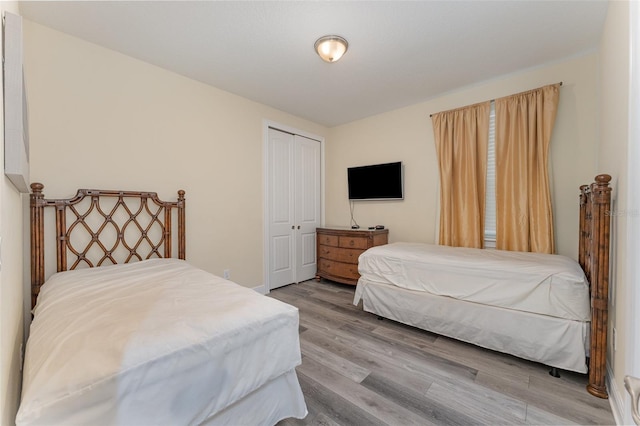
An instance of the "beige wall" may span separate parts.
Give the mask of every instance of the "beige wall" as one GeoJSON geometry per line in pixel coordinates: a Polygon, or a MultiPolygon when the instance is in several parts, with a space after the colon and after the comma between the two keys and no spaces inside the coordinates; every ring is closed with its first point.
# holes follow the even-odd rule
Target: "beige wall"
{"type": "MultiPolygon", "coordinates": [[[[23,208],[21,195],[4,175],[0,176],[0,235],[1,239],[0,248],[1,257],[0,280],[0,369],[0,424],[5,425],[13,424],[19,400],[21,381],[21,363],[20,349],[23,338],[23,303],[24,297],[23,274],[23,208]]],[[[16,14],[20,13],[16,2],[1,2],[0,7],[3,17],[5,11],[16,14]]],[[[0,149],[0,164],[4,165],[4,149],[0,149]]],[[[4,122],[0,127],[0,135],[4,135],[4,122]]],[[[2,106],[0,102],[0,121],[3,116],[2,106]]]]}
{"type": "Polygon", "coordinates": [[[632,332],[628,328],[628,302],[631,291],[630,285],[627,281],[627,262],[637,261],[638,252],[633,255],[627,252],[627,222],[635,219],[627,214],[628,196],[628,173],[627,154],[630,141],[628,129],[629,121],[629,49],[630,45],[629,22],[629,2],[610,2],[600,47],[600,89],[601,105],[600,134],[598,152],[598,170],[612,175],[615,203],[613,209],[617,212],[612,219],[612,274],[610,282],[610,288],[608,356],[609,372],[614,372],[610,383],[615,387],[608,389],[614,402],[622,408],[621,401],[625,398],[623,381],[627,364],[626,355],[626,337],[632,332]],[[613,331],[615,327],[617,338],[617,349],[613,349],[613,331]]]}
{"type": "Polygon", "coordinates": [[[195,265],[219,275],[226,269],[231,269],[231,279],[245,286],[254,287],[263,285],[263,127],[263,120],[269,120],[320,136],[327,132],[323,127],[67,35],[28,21],[25,25],[25,70],[28,87],[32,149],[32,180],[45,184],[45,196],[64,197],[74,195],[77,187],[110,189],[155,190],[163,199],[175,199],[177,190],[185,189],[187,198],[187,259],[195,265]]]}
{"type": "Polygon", "coordinates": [[[591,181],[595,174],[598,111],[596,86],[598,79],[597,55],[593,53],[562,62],[503,77],[478,85],[464,88],[429,101],[351,123],[331,129],[326,146],[326,223],[332,225],[350,225],[349,203],[347,199],[346,167],[401,160],[405,167],[405,201],[355,202],[355,220],[362,226],[382,224],[390,228],[390,241],[411,241],[434,242],[436,237],[438,190],[438,170],[430,114],[535,88],[544,85],[562,81],[558,114],[552,140],[551,155],[554,211],[558,252],[575,258],[577,254],[578,214],[577,194],[579,185],[591,181]]]}

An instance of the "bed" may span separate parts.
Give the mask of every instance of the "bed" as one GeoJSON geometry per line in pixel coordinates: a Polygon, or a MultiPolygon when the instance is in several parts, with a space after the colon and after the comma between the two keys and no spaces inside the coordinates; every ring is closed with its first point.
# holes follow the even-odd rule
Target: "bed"
{"type": "Polygon", "coordinates": [[[609,175],[598,175],[594,183],[580,187],[580,212],[579,261],[557,255],[463,248],[414,243],[396,243],[372,248],[360,255],[358,268],[361,276],[357,283],[354,304],[362,303],[365,311],[423,329],[484,347],[548,365],[556,375],[558,369],[589,373],[588,391],[596,396],[607,397],[604,380],[606,347],[610,206],[611,192],[609,175]]]}
{"type": "Polygon", "coordinates": [[[289,417],[304,418],[307,410],[295,370],[301,360],[298,329],[298,312],[296,308],[189,265],[185,260],[185,193],[180,190],[177,202],[164,202],[151,192],[81,190],[71,199],[48,200],[43,197],[41,184],[32,184],[31,206],[32,282],[33,317],[25,355],[22,398],[16,420],[16,425],[61,424],[168,424],[272,424],[289,417]],[[56,272],[45,276],[45,210],[49,206],[55,211],[56,272]],[[171,256],[175,245],[178,249],[177,259],[171,256]]]}

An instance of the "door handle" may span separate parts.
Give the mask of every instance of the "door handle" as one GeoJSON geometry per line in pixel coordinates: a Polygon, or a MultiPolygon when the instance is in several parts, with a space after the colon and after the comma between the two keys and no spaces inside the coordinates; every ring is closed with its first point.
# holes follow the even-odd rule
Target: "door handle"
{"type": "Polygon", "coordinates": [[[291,228],[293,231],[295,229],[295,225],[292,225],[291,228]]]}
{"type": "Polygon", "coordinates": [[[632,418],[636,425],[640,425],[639,398],[640,400],[640,379],[627,375],[624,379],[624,384],[627,391],[631,397],[632,418]]]}
{"type": "Polygon", "coordinates": [[[299,224],[297,227],[298,231],[301,227],[299,224]]]}

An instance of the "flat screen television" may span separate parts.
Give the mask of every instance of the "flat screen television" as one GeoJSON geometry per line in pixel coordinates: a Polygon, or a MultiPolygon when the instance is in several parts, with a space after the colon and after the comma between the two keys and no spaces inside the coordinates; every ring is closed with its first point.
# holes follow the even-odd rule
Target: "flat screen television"
{"type": "Polygon", "coordinates": [[[387,163],[348,168],[347,172],[348,176],[348,194],[349,200],[399,200],[403,199],[403,171],[401,162],[394,162],[392,163],[387,163]]]}

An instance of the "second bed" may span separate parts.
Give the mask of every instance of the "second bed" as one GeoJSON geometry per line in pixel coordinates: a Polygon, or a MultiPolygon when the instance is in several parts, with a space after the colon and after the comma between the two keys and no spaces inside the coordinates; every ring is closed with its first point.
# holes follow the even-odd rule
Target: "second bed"
{"type": "Polygon", "coordinates": [[[586,360],[589,348],[589,286],[578,263],[564,256],[451,247],[413,243],[396,243],[372,248],[362,254],[359,260],[360,279],[356,289],[354,303],[358,304],[361,298],[365,310],[403,323],[485,347],[549,365],[549,366],[583,373],[587,371],[586,360]]]}

